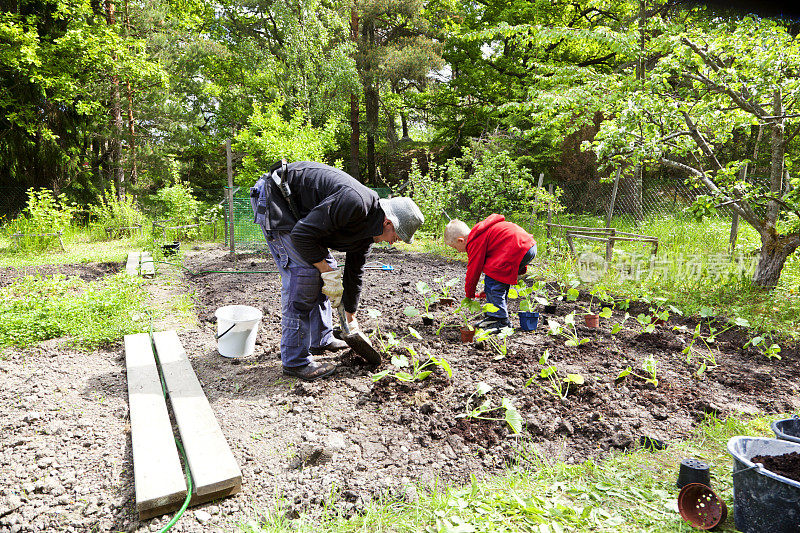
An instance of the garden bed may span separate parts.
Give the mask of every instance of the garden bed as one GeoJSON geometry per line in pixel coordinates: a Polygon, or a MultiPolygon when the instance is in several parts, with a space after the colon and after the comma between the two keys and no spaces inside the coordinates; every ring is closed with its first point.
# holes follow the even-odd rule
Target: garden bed
{"type": "MultiPolygon", "coordinates": [[[[173,531],[214,531],[256,517],[256,512],[280,505],[291,515],[320,512],[327,498],[344,514],[359,512],[369,501],[382,496],[416,499],[415,483],[430,487],[439,481],[465,482],[530,458],[532,449],[548,461],[577,462],[637,446],[642,436],[670,443],[687,436],[708,413],[720,416],[797,411],[800,370],[797,345],[783,346],[782,360],[768,359],[752,348],[742,348],[750,336],[737,326],[718,336],[714,344],[717,367],[697,377],[699,354],[691,365],[682,351],[691,341],[696,320],[678,317],[646,334],[635,320],[614,336],[610,328],[624,313],[617,310],[596,329],[577,326],[577,337],[590,340],[576,348],[565,346],[563,337],[548,336],[545,328],[509,336],[507,357],[500,359],[487,345],[461,344],[456,327],[435,331],[450,307],[435,309],[436,323],[429,327],[403,313],[407,305],[420,305],[415,283],[443,276],[464,278],[465,264],[433,256],[376,250],[371,258],[393,266],[394,271],[367,270],[359,318],[363,329],[406,334],[411,325],[423,339],[407,337],[403,342],[448,361],[452,379],[439,367],[423,382],[401,382],[390,376],[373,383],[370,376],[381,369],[370,369],[350,350],[327,357],[341,365],[334,377],[306,384],[282,376],[279,358],[280,280],[277,273],[188,275],[174,290],[193,292],[201,324],[179,335],[244,474],[241,494],[201,507],[209,516],[189,510],[173,531]],[[254,357],[240,360],[224,359],[216,353],[214,310],[228,304],[249,304],[265,310],[254,357]],[[462,416],[476,406],[476,391],[481,382],[491,388],[484,396],[496,407],[507,397],[522,417],[523,431],[518,437],[504,421],[474,420],[462,416]],[[547,390],[549,381],[535,378],[545,366],[538,361],[546,349],[559,375],[581,374],[585,384],[573,387],[563,400],[547,390]],[[626,367],[647,378],[641,364],[650,356],[657,364],[657,386],[633,374],[617,379],[626,367]],[[380,317],[370,318],[368,309],[380,310],[380,317]],[[676,324],[686,326],[686,332],[672,329],[676,324]]],[[[142,524],[135,519],[123,348],[84,353],[52,340],[29,350],[9,350],[0,365],[0,423],[9,446],[0,451],[0,469],[4,480],[0,494],[0,530],[13,518],[27,530],[145,530],[165,524],[169,516],[142,524]]],[[[185,251],[185,266],[194,272],[214,270],[276,270],[269,255],[240,256],[235,265],[221,246],[185,251]]],[[[106,265],[75,266],[77,275],[105,271],[106,265]]],[[[580,302],[560,304],[558,320],[577,307],[580,302]]],[[[485,415],[502,418],[501,410],[485,415]]],[[[455,297],[464,296],[459,282],[455,297]]],[[[159,265],[160,277],[170,267],[159,265]]]]}

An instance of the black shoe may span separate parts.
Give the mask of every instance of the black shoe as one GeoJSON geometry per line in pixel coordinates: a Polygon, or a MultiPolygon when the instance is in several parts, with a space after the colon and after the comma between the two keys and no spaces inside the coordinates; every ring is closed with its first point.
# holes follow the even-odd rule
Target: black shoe
{"type": "Polygon", "coordinates": [[[494,323],[497,319],[490,317],[483,317],[478,321],[473,324],[474,328],[477,329],[486,329],[487,326],[494,323]]]}
{"type": "Polygon", "coordinates": [[[334,352],[337,351],[342,350],[348,347],[348,345],[345,341],[336,338],[332,338],[327,344],[319,347],[313,347],[308,350],[313,355],[322,355],[326,351],[334,352]]]}
{"type": "Polygon", "coordinates": [[[331,363],[320,363],[313,360],[311,363],[297,367],[283,367],[283,374],[289,376],[296,377],[305,381],[312,381],[329,376],[336,370],[336,366],[331,363]]]}
{"type": "Polygon", "coordinates": [[[498,334],[503,328],[507,327],[511,327],[510,322],[506,320],[494,320],[485,324],[480,328],[490,334],[498,334]]]}

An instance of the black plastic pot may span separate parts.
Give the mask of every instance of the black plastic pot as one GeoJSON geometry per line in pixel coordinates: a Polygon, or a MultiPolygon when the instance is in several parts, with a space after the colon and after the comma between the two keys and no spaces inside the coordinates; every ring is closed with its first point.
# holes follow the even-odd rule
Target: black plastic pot
{"type": "Polygon", "coordinates": [[[736,528],[744,533],[797,533],[800,522],[800,482],[792,480],[765,469],[762,465],[752,462],[750,458],[758,456],[775,456],[796,452],[800,453],[800,444],[778,439],[738,436],[730,439],[727,444],[728,451],[734,459],[733,474],[734,516],[736,528]]]}
{"type": "Polygon", "coordinates": [[[777,420],[770,425],[772,429],[778,439],[794,442],[800,444],[800,417],[794,417],[787,419],[777,420]]]}
{"type": "Polygon", "coordinates": [[[682,488],[687,485],[693,483],[699,483],[711,488],[710,479],[710,470],[708,464],[693,458],[684,458],[681,462],[679,469],[679,473],[677,483],[677,488],[682,488]]]}
{"type": "Polygon", "coordinates": [[[554,304],[551,304],[543,306],[543,312],[546,314],[555,314],[556,312],[556,305],[554,304]]]}
{"type": "Polygon", "coordinates": [[[434,320],[432,317],[422,316],[422,321],[424,325],[428,326],[433,325],[434,320]]]}
{"type": "Polygon", "coordinates": [[[171,256],[178,252],[180,247],[180,242],[176,241],[172,243],[166,243],[161,246],[163,254],[166,256],[171,256]]]}

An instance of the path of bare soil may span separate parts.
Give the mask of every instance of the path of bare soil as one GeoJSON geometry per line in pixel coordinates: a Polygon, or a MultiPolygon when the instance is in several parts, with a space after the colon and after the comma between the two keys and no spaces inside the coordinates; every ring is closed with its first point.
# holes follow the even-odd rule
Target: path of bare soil
{"type": "MultiPolygon", "coordinates": [[[[309,384],[283,378],[279,361],[280,281],[277,274],[186,274],[180,290],[193,291],[200,327],[178,332],[244,474],[242,493],[222,501],[188,511],[173,531],[233,530],[236,523],[257,517],[256,510],[271,509],[278,503],[290,514],[319,511],[325,499],[334,494],[334,505],[345,514],[357,512],[379,495],[415,500],[415,485],[429,486],[439,480],[459,482],[500,471],[517,458],[517,446],[524,440],[549,461],[575,462],[600,457],[611,449],[629,449],[645,436],[669,442],[685,437],[708,412],[720,416],[794,411],[800,408],[797,391],[800,368],[797,346],[784,347],[782,361],[770,361],[743,347],[747,334],[734,328],[717,338],[715,355],[718,366],[699,379],[681,351],[692,335],[671,329],[675,325],[696,326],[692,319],[676,319],[648,334],[631,327],[611,336],[610,325],[620,319],[620,310],[596,330],[578,326],[578,335],[591,341],[576,349],[541,330],[511,336],[509,356],[497,361],[488,347],[461,344],[456,329],[446,328],[440,333],[401,312],[407,305],[418,303],[414,283],[440,276],[464,278],[465,264],[435,256],[376,250],[369,258],[393,265],[394,271],[368,270],[359,319],[364,330],[379,329],[405,335],[412,325],[424,339],[407,338],[419,352],[445,357],[454,371],[450,380],[439,370],[423,382],[405,384],[388,377],[374,384],[369,377],[375,372],[349,351],[328,358],[341,364],[332,378],[309,384]],[[254,356],[240,360],[222,359],[215,350],[214,310],[228,304],[248,304],[265,310],[254,356]],[[524,419],[523,436],[514,436],[503,422],[457,419],[480,381],[493,387],[487,396],[497,406],[504,396],[512,400],[524,419]],[[541,379],[525,388],[527,380],[542,369],[538,358],[546,348],[560,373],[580,373],[586,380],[562,401],[541,387],[541,379]],[[648,355],[658,362],[658,387],[632,375],[620,382],[615,379],[627,365],[637,370],[648,355]],[[367,316],[370,307],[383,313],[376,320],[367,316]]],[[[140,524],[135,518],[123,348],[80,353],[55,340],[25,351],[9,350],[0,364],[0,425],[5,445],[0,453],[0,531],[154,531],[165,524],[169,516],[140,524]]],[[[190,270],[275,270],[269,255],[240,256],[235,265],[220,246],[186,251],[185,264],[190,270]]],[[[575,303],[560,306],[559,319],[576,307],[575,303]]]]}

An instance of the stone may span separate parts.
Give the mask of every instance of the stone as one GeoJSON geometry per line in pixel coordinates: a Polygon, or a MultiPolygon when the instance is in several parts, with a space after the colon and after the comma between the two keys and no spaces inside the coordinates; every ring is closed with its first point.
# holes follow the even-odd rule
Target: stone
{"type": "Polygon", "coordinates": [[[202,510],[195,510],[194,513],[196,519],[201,523],[205,523],[211,520],[212,517],[211,514],[206,511],[202,510]]]}

